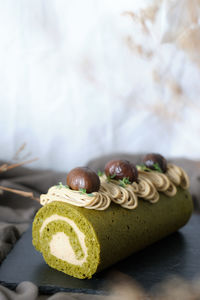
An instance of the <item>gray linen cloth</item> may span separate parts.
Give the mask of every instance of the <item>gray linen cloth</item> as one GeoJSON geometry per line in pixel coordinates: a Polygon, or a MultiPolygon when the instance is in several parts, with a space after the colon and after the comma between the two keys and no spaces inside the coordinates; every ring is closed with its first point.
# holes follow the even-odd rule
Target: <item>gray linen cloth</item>
{"type": "MultiPolygon", "coordinates": [[[[24,231],[27,229],[40,205],[37,201],[7,192],[0,193],[0,262],[3,260],[24,231]]],[[[19,167],[8,171],[0,173],[0,185],[3,186],[33,192],[35,196],[38,196],[42,193],[46,193],[49,187],[56,184],[60,181],[64,183],[66,180],[67,169],[66,173],[51,171],[32,170],[24,167],[19,167]]],[[[84,299],[86,295],[77,295],[65,293],[58,293],[50,297],[38,295],[38,288],[33,284],[29,282],[23,282],[16,288],[16,292],[10,290],[0,285],[0,300],[9,299],[23,300],[28,299],[47,299],[51,300],[62,299],[84,299]]],[[[200,162],[186,159],[176,159],[171,161],[184,168],[190,176],[191,182],[191,186],[190,190],[193,196],[195,212],[200,214],[200,162]]],[[[89,162],[87,165],[97,171],[99,170],[103,170],[106,162],[115,158],[127,159],[137,164],[141,162],[141,155],[114,154],[95,159],[89,162]]],[[[92,299],[97,298],[98,300],[99,296],[92,296],[92,299]]],[[[0,161],[0,166],[4,163],[0,161]]],[[[87,295],[87,299],[89,299],[90,295],[87,295]]]]}
{"type": "MultiPolygon", "coordinates": [[[[0,263],[11,249],[13,245],[24,231],[27,229],[36,212],[40,207],[40,205],[37,201],[27,198],[8,192],[4,192],[0,194],[0,263]]],[[[0,173],[0,185],[6,187],[17,189],[29,192],[33,192],[35,196],[39,197],[40,193],[46,193],[48,187],[55,184],[59,181],[64,181],[66,174],[62,173],[58,173],[51,171],[47,171],[31,170],[27,168],[22,167],[18,167],[18,168],[10,170],[9,171],[0,173]]],[[[0,166],[4,163],[0,161],[0,166]]]]}

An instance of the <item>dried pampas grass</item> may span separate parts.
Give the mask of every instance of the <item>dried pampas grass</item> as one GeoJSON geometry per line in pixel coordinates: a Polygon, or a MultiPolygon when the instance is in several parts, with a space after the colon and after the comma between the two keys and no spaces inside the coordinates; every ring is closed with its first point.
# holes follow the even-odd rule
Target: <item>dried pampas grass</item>
{"type": "MultiPolygon", "coordinates": [[[[0,185],[0,194],[2,194],[4,190],[5,191],[20,195],[24,197],[30,198],[39,202],[40,202],[40,199],[34,196],[35,195],[31,192],[28,192],[20,190],[17,190],[12,188],[6,187],[0,185]]],[[[38,158],[34,158],[34,159],[27,160],[11,164],[5,163],[1,165],[0,166],[0,173],[6,172],[12,169],[29,164],[37,160],[38,160],[38,158]]],[[[14,157],[15,160],[18,160],[21,153],[25,148],[26,147],[26,143],[24,143],[17,151],[14,157]]]]}

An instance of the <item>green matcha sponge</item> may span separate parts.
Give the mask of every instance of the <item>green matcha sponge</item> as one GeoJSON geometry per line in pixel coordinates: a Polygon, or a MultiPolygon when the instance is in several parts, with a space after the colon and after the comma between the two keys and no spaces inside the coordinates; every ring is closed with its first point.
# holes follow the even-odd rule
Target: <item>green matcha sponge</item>
{"type": "Polygon", "coordinates": [[[141,199],[140,198],[138,207],[134,210],[125,209],[114,203],[106,210],[102,211],[91,210],[70,205],[66,203],[56,201],[46,205],[39,210],[35,217],[33,224],[33,244],[38,251],[42,252],[44,258],[47,264],[52,267],[67,274],[81,279],[86,278],[91,278],[94,273],[106,268],[153,243],[174,232],[186,224],[191,215],[193,207],[191,197],[189,192],[178,188],[177,193],[174,197],[168,197],[164,194],[160,194],[160,199],[155,205],[141,199]]]}

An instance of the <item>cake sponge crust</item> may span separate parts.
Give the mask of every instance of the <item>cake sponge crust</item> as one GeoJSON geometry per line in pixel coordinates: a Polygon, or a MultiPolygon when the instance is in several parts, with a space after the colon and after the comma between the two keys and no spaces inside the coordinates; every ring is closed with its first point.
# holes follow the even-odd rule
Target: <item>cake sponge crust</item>
{"type": "Polygon", "coordinates": [[[37,250],[42,251],[45,261],[52,267],[78,278],[89,278],[96,272],[106,268],[153,243],[174,232],[186,224],[190,217],[193,209],[192,200],[188,191],[178,187],[176,196],[168,197],[160,192],[160,200],[155,205],[141,199],[138,207],[134,210],[127,210],[114,203],[105,211],[97,211],[73,206],[63,202],[53,202],[40,209],[35,218],[33,225],[33,243],[37,250]],[[40,234],[40,230],[45,219],[55,214],[66,217],[74,221],[77,226],[85,236],[85,244],[88,250],[88,254],[86,262],[79,266],[71,264],[58,258],[51,254],[50,247],[50,243],[53,235],[60,231],[69,236],[70,244],[80,262],[83,257],[83,249],[69,224],[65,224],[61,221],[54,221],[49,223],[40,234]]]}
{"type": "MultiPolygon", "coordinates": [[[[95,273],[100,262],[100,246],[95,232],[92,226],[84,216],[78,212],[74,206],[61,202],[52,202],[38,211],[33,223],[33,244],[37,250],[41,252],[48,265],[58,270],[81,279],[86,278],[90,278],[95,273]],[[62,232],[69,238],[69,242],[77,259],[80,260],[80,265],[76,265],[52,255],[50,247],[52,238],[57,232],[62,232]],[[72,227],[69,223],[62,220],[55,220],[48,223],[41,232],[43,222],[52,216],[58,216],[69,219],[76,224],[72,227]],[[83,248],[81,247],[80,240],[75,231],[74,226],[77,226],[81,233],[83,233],[85,246],[87,250],[86,261],[82,263],[84,256],[83,248]]],[[[63,249],[63,251],[67,251],[67,249],[63,249]]]]}

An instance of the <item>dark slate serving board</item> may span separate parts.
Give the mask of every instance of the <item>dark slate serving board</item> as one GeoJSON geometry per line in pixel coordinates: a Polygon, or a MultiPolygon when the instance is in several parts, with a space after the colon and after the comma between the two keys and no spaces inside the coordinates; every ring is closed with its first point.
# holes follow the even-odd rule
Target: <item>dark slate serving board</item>
{"type": "Polygon", "coordinates": [[[135,279],[147,290],[171,275],[177,275],[187,279],[191,279],[200,275],[200,215],[193,215],[188,224],[178,232],[164,239],[119,263],[107,270],[96,275],[91,280],[81,280],[73,278],[51,268],[46,265],[40,253],[37,252],[32,245],[31,228],[24,234],[2,264],[0,268],[0,282],[4,285],[10,288],[15,288],[17,284],[23,281],[31,281],[38,285],[41,293],[49,294],[61,291],[76,292],[99,294],[106,292],[106,285],[109,279],[109,275],[111,271],[118,271],[127,274],[135,279]]]}

